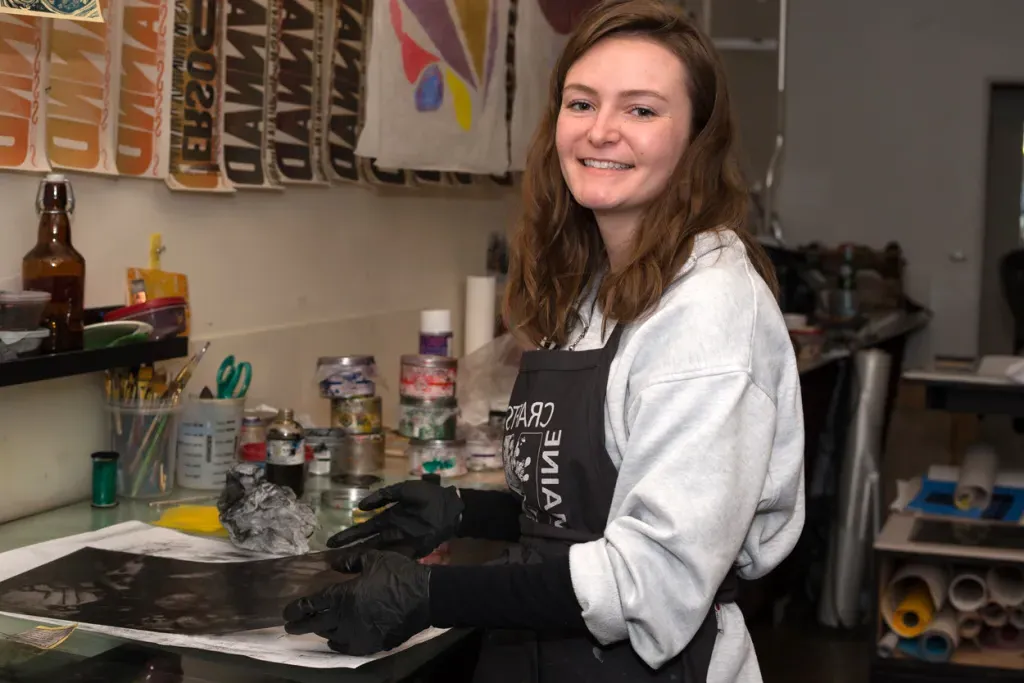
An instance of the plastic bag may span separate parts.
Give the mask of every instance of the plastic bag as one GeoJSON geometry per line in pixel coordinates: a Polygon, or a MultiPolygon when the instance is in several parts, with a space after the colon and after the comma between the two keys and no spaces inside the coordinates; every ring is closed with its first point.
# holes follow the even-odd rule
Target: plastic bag
{"type": "Polygon", "coordinates": [[[523,349],[511,334],[506,333],[460,359],[459,363],[457,393],[462,422],[469,427],[482,427],[487,424],[491,410],[505,410],[516,378],[523,349]]]}

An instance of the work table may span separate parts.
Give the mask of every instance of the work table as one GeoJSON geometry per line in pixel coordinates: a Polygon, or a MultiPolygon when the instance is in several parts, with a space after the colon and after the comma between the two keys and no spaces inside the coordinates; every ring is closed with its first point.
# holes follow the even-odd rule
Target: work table
{"type": "MultiPolygon", "coordinates": [[[[247,658],[199,650],[149,646],[78,629],[60,646],[46,653],[0,641],[0,671],[16,672],[18,681],[42,681],[69,680],[69,672],[80,672],[83,666],[100,666],[102,675],[88,680],[143,680],[142,676],[128,675],[136,670],[160,670],[166,683],[327,683],[382,683],[402,680],[437,668],[437,678],[444,676],[445,658],[459,651],[469,632],[453,630],[429,641],[356,669],[311,669],[272,664],[247,658]],[[26,651],[39,654],[22,663],[26,651]]],[[[97,509],[85,501],[0,525],[0,552],[99,529],[134,520],[153,523],[178,500],[180,504],[203,505],[215,504],[217,493],[212,493],[204,500],[195,500],[207,493],[180,488],[161,501],[123,501],[115,508],[97,509]]],[[[352,522],[350,512],[317,506],[320,527],[311,540],[311,550],[322,549],[328,537],[352,522]]],[[[467,474],[444,483],[469,488],[504,488],[502,470],[467,474]]],[[[401,450],[391,447],[382,476],[384,485],[410,478],[405,459],[394,454],[401,450]]],[[[40,622],[0,615],[0,633],[10,635],[31,629],[40,622]]],[[[311,502],[320,495],[322,488],[314,486],[304,498],[311,502]]],[[[453,557],[466,554],[466,548],[453,547],[453,557]]],[[[468,550],[471,555],[482,551],[475,545],[468,550]]],[[[493,548],[484,547],[483,552],[493,552],[493,548]]]]}

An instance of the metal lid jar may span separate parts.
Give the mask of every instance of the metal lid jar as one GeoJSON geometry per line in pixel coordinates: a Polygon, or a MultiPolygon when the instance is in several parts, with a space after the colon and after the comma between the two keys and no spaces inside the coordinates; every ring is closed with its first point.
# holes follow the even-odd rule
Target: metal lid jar
{"type": "Polygon", "coordinates": [[[457,359],[451,357],[427,355],[403,355],[401,359],[400,396],[415,399],[429,399],[456,398],[457,359]]]}
{"type": "Polygon", "coordinates": [[[374,355],[348,355],[346,356],[330,356],[320,357],[317,362],[316,381],[319,383],[321,398],[349,398],[363,396],[373,396],[375,392],[376,365],[374,355]]]}
{"type": "Polygon", "coordinates": [[[435,439],[426,440],[416,439],[410,439],[406,451],[410,474],[421,476],[425,474],[437,474],[443,477],[458,477],[467,473],[467,460],[466,443],[464,439],[445,440],[435,439]]]}

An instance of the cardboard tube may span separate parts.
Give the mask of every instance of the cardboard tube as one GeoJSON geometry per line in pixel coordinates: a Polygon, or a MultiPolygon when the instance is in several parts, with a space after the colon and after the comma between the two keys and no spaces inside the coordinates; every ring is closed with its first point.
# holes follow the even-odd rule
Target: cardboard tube
{"type": "Polygon", "coordinates": [[[903,566],[896,571],[881,597],[880,604],[880,612],[886,624],[902,638],[913,638],[921,634],[936,612],[940,610],[947,601],[949,585],[949,576],[943,567],[927,564],[912,563],[903,566]]]}
{"type": "Polygon", "coordinates": [[[955,575],[950,584],[949,591],[949,601],[958,612],[976,612],[984,607],[988,600],[988,591],[982,574],[976,572],[964,571],[955,575]]]}
{"type": "Polygon", "coordinates": [[[877,647],[877,653],[880,658],[888,658],[893,654],[899,643],[899,637],[895,632],[889,631],[879,640],[877,647]]]}
{"type": "Polygon", "coordinates": [[[996,603],[992,602],[984,607],[980,613],[985,625],[991,628],[1000,628],[1008,623],[1008,615],[1005,607],[996,603]]]}
{"type": "Polygon", "coordinates": [[[980,615],[976,612],[962,612],[957,615],[959,638],[966,640],[973,640],[977,639],[981,632],[983,625],[983,621],[980,615]]]}
{"type": "Polygon", "coordinates": [[[929,622],[920,637],[921,645],[921,655],[924,660],[935,662],[943,662],[948,661],[959,644],[959,632],[956,612],[948,605],[929,622]]]}
{"type": "Polygon", "coordinates": [[[991,601],[1004,607],[1014,607],[1024,604],[1024,570],[1017,566],[1003,565],[990,568],[986,576],[986,581],[991,601]]]}
{"type": "Polygon", "coordinates": [[[998,468],[998,458],[992,446],[983,442],[973,444],[967,448],[954,494],[954,500],[956,507],[962,510],[987,509],[991,501],[998,468]]]}

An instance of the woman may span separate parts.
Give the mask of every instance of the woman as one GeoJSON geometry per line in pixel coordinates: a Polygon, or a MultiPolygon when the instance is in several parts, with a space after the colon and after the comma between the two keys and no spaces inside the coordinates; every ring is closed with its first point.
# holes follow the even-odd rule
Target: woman
{"type": "MultiPolygon", "coordinates": [[[[683,682],[762,680],[741,613],[734,603],[737,578],[760,578],[788,556],[803,525],[803,432],[799,380],[794,353],[775,296],[774,273],[763,251],[744,230],[748,198],[735,161],[733,126],[722,65],[706,37],[677,8],[656,0],[627,0],[601,4],[581,20],[554,71],[549,108],[533,143],[524,180],[524,215],[512,248],[505,312],[513,333],[538,350],[525,352],[507,416],[504,454],[508,492],[461,490],[414,481],[383,489],[362,502],[366,510],[395,503],[376,517],[331,539],[336,547],[372,538],[344,555],[337,568],[360,576],[292,604],[285,613],[289,633],[319,633],[339,652],[362,654],[390,649],[429,625],[528,630],[512,640],[524,646],[507,662],[529,662],[534,680],[600,682],[664,677],[683,682]],[[420,558],[454,535],[520,541],[501,564],[475,567],[427,566],[384,548],[398,543],[420,558]]],[[[485,680],[523,680],[508,669],[485,680]]]]}

